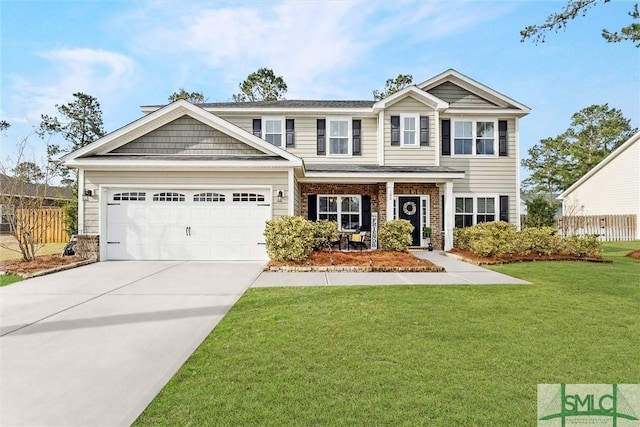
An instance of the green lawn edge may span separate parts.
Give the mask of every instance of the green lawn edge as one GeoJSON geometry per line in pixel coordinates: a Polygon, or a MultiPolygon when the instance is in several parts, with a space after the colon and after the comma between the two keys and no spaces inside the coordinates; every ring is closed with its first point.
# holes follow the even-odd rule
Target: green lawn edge
{"type": "Polygon", "coordinates": [[[610,264],[575,262],[537,262],[495,266],[490,268],[534,283],[530,286],[422,286],[283,288],[249,289],[133,425],[354,425],[511,426],[536,425],[536,385],[547,383],[640,383],[640,261],[624,256],[640,246],[640,242],[612,242],[603,245],[604,256],[614,261],[610,264]]]}

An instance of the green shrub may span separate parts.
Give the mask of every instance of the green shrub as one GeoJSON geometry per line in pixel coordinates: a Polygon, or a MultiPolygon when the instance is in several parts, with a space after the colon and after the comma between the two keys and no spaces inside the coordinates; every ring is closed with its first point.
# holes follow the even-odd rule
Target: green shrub
{"type": "Polygon", "coordinates": [[[601,243],[598,239],[598,234],[580,235],[572,235],[565,238],[565,249],[569,254],[580,257],[599,257],[602,255],[601,248],[601,243]]]}
{"type": "Polygon", "coordinates": [[[527,210],[527,214],[525,224],[525,228],[534,227],[553,226],[555,223],[555,214],[558,209],[559,204],[557,203],[548,201],[544,196],[540,195],[526,202],[527,210]]]}
{"type": "Polygon", "coordinates": [[[314,239],[313,247],[317,250],[326,250],[330,249],[330,243],[338,240],[340,236],[337,222],[325,220],[321,220],[316,222],[312,222],[314,229],[313,233],[314,239]]]}
{"type": "Polygon", "coordinates": [[[553,227],[542,227],[538,228],[532,227],[524,229],[519,233],[514,245],[514,255],[527,255],[531,253],[542,255],[553,255],[563,252],[564,248],[564,244],[562,238],[553,227]]]}
{"type": "Polygon", "coordinates": [[[390,251],[407,251],[408,247],[412,242],[412,238],[411,234],[415,227],[407,220],[392,220],[384,223],[380,228],[378,234],[378,238],[380,249],[390,251]]]}
{"type": "Polygon", "coordinates": [[[468,249],[478,256],[487,257],[498,257],[512,251],[512,247],[516,234],[515,228],[507,223],[501,221],[499,222],[488,222],[479,224],[468,228],[465,236],[468,240],[468,249]]]}
{"type": "Polygon", "coordinates": [[[301,261],[307,258],[313,249],[314,243],[314,232],[315,228],[312,222],[299,216],[284,216],[273,220],[267,221],[264,233],[267,252],[270,258],[277,261],[301,261]]]}
{"type": "Polygon", "coordinates": [[[453,234],[453,243],[454,247],[464,250],[469,250],[469,242],[471,234],[469,230],[473,227],[468,227],[466,228],[455,228],[453,234]]]}

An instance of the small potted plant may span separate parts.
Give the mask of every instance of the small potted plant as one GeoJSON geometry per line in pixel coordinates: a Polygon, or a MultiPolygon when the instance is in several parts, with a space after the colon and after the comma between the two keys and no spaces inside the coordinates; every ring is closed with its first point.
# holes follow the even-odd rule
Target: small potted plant
{"type": "Polygon", "coordinates": [[[427,247],[428,251],[433,251],[433,245],[431,241],[431,234],[432,230],[431,227],[426,226],[424,227],[423,228],[423,236],[426,241],[427,239],[427,247]]]}

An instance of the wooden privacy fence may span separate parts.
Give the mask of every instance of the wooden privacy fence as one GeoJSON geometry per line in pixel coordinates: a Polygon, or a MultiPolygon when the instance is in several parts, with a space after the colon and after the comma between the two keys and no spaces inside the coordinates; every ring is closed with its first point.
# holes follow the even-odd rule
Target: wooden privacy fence
{"type": "MultiPolygon", "coordinates": [[[[573,235],[596,234],[600,236],[599,240],[608,241],[627,241],[636,239],[637,225],[637,219],[636,215],[596,215],[592,216],[559,216],[555,218],[556,226],[557,230],[564,236],[573,235]]],[[[521,215],[521,225],[523,228],[526,220],[526,215],[521,215]]]]}
{"type": "Polygon", "coordinates": [[[22,226],[32,230],[34,238],[40,243],[63,243],[69,241],[69,236],[65,230],[64,219],[64,212],[58,208],[47,208],[45,209],[17,209],[15,213],[16,217],[16,223],[18,227],[22,226]]]}

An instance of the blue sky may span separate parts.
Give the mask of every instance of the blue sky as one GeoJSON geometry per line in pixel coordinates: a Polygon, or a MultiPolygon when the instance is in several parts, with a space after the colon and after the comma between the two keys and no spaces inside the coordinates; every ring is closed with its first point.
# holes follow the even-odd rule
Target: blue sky
{"type": "MultiPolygon", "coordinates": [[[[602,29],[617,30],[630,22],[631,1],[616,1],[596,6],[584,16],[570,22],[566,31],[549,34],[544,44],[521,43],[519,31],[527,25],[543,23],[548,15],[562,9],[565,1],[290,1],[284,2],[250,1],[1,1],[1,92],[0,117],[13,125],[2,139],[1,160],[8,165],[7,156],[15,156],[15,142],[29,134],[42,113],[55,114],[55,105],[70,101],[74,92],[82,91],[98,98],[102,108],[106,131],[112,131],[140,117],[140,106],[165,103],[168,96],[182,86],[189,91],[202,91],[209,102],[229,101],[247,75],[261,67],[271,68],[288,83],[287,99],[372,99],[372,90],[383,88],[385,80],[401,74],[412,74],[417,84],[447,69],[452,68],[530,107],[533,111],[519,123],[521,156],[540,139],[557,135],[567,129],[572,114],[589,105],[606,103],[622,110],[636,128],[640,126],[640,49],[628,42],[613,44],[605,42],[600,35],[602,29]]],[[[29,138],[30,150],[37,159],[42,155],[42,142],[33,137],[29,138]]]]}

